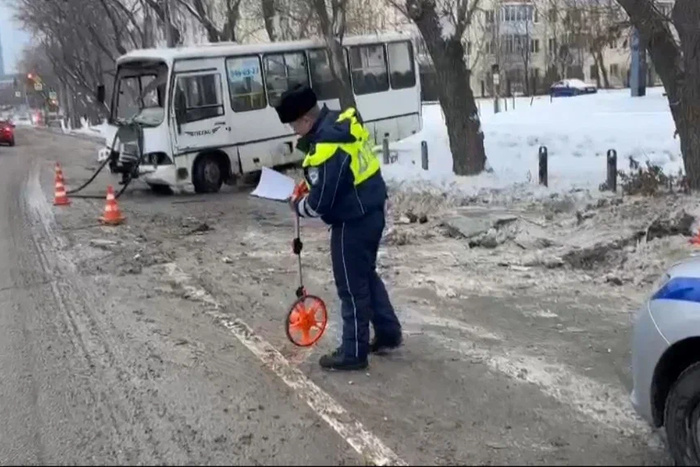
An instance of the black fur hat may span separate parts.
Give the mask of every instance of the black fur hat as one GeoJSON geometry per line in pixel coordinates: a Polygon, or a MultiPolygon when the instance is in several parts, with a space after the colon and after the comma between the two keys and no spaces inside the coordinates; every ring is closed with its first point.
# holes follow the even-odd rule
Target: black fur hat
{"type": "Polygon", "coordinates": [[[285,124],[296,121],[310,111],[313,107],[317,105],[317,97],[314,92],[310,87],[299,84],[283,93],[281,97],[280,102],[276,109],[281,122],[285,124]]]}

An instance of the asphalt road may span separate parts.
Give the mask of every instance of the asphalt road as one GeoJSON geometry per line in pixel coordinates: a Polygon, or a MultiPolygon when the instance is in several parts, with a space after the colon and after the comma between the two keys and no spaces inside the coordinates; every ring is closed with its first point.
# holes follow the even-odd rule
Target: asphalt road
{"type": "Polygon", "coordinates": [[[293,392],[260,364],[258,359],[225,331],[206,319],[196,323],[189,312],[190,305],[160,303],[174,313],[159,320],[164,327],[175,323],[187,331],[176,343],[139,332],[145,327],[138,309],[126,308],[130,322],[115,323],[110,297],[81,275],[60,251],[65,247],[55,229],[51,193],[54,155],[71,149],[72,138],[56,138],[53,134],[19,129],[16,148],[0,147],[0,380],[0,465],[102,464],[314,464],[357,464],[361,459],[337,433],[327,427],[304,402],[291,396],[293,392]],[[186,341],[200,343],[195,356],[176,354],[186,341]]]}
{"type": "MultiPolygon", "coordinates": [[[[606,311],[615,305],[591,295],[518,290],[515,295],[439,293],[453,276],[472,272],[445,267],[443,258],[460,252],[458,244],[445,241],[391,250],[381,262],[407,333],[406,347],[391,356],[373,359],[366,374],[322,373],[315,363],[320,353],[333,347],[339,325],[327,265],[327,230],[318,226],[304,227],[308,286],[329,300],[332,328],[319,347],[302,353],[286,342],[279,323],[293,289],[294,263],[288,252],[291,224],[284,207],[270,206],[230,188],[211,197],[161,197],[136,186],[118,201],[128,223],[112,229],[96,225],[104,201],[73,199],[70,208],[52,207],[54,161],[62,163],[70,187],[86,179],[95,163],[95,143],[41,131],[19,129],[16,148],[0,148],[0,384],[0,464],[141,464],[364,465],[374,463],[415,464],[522,464],[656,465],[667,461],[655,435],[633,414],[627,400],[628,324],[606,311]],[[190,233],[206,223],[205,233],[190,233]]],[[[110,177],[100,177],[88,191],[101,196],[110,177]]]]}

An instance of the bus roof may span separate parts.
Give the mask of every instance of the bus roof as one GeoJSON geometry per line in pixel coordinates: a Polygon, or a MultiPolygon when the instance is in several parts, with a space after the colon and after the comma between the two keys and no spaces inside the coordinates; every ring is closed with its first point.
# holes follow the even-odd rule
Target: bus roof
{"type": "MultiPolygon", "coordinates": [[[[325,47],[325,41],[321,38],[282,42],[241,44],[230,42],[211,43],[188,47],[139,49],[133,50],[118,58],[117,63],[146,60],[155,60],[162,61],[170,65],[177,60],[183,59],[206,58],[241,55],[279,52],[289,50],[300,50],[318,47],[325,47]]],[[[343,40],[343,46],[349,46],[380,42],[392,42],[410,40],[415,37],[411,33],[403,32],[388,33],[356,36],[346,36],[343,40]]]]}

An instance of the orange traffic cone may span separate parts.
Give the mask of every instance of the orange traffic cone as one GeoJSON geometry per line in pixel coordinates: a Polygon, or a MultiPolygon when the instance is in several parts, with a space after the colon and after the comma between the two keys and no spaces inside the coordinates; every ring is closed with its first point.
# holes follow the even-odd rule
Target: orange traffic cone
{"type": "Polygon", "coordinates": [[[63,177],[62,170],[59,163],[57,162],[56,161],[55,168],[55,178],[58,179],[60,178],[61,181],[64,181],[63,177]]]}
{"type": "Polygon", "coordinates": [[[55,195],[54,206],[63,206],[70,205],[70,200],[68,199],[64,183],[62,172],[57,162],[56,166],[55,181],[55,195]]]}
{"type": "Polygon", "coordinates": [[[697,233],[697,234],[690,238],[689,243],[693,245],[700,245],[700,232],[697,233]]]}
{"type": "Polygon", "coordinates": [[[106,203],[103,216],[99,219],[103,224],[110,225],[118,225],[122,223],[125,219],[122,215],[120,211],[114,195],[113,187],[110,184],[107,188],[106,203]]]}

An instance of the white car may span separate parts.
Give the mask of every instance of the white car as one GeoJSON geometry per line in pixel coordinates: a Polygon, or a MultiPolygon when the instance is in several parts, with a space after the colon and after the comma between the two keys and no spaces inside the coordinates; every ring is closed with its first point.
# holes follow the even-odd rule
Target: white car
{"type": "Polygon", "coordinates": [[[650,297],[638,312],[634,328],[632,351],[633,389],[630,400],[638,413],[652,426],[665,428],[670,452],[677,465],[700,465],[700,256],[694,256],[671,267],[658,281],[650,297]]]}

